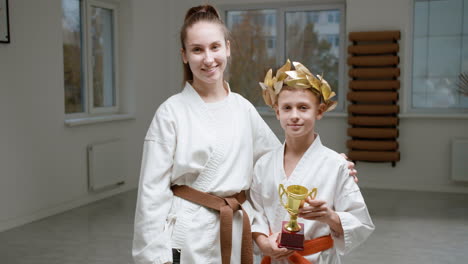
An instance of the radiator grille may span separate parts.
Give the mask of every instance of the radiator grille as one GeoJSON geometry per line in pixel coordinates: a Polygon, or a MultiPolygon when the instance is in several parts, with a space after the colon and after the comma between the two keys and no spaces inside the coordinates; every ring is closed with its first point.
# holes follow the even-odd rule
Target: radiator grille
{"type": "Polygon", "coordinates": [[[123,140],[115,139],[89,144],[87,148],[88,162],[88,185],[90,190],[95,191],[123,184],[125,180],[125,174],[127,169],[124,151],[123,140]]]}
{"type": "Polygon", "coordinates": [[[452,157],[451,176],[452,180],[457,181],[468,181],[468,139],[453,139],[452,142],[452,157]]]}

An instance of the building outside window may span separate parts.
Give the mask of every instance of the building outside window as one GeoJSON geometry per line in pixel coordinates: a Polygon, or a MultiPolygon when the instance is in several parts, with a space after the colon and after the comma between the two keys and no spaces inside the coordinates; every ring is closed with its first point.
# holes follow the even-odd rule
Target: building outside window
{"type": "Polygon", "coordinates": [[[62,0],[62,8],[63,14],[62,21],[64,66],[65,112],[68,116],[79,117],[94,115],[116,113],[119,106],[119,94],[117,77],[118,69],[117,44],[117,6],[106,2],[90,0],[62,0]]]}
{"type": "Polygon", "coordinates": [[[340,24],[343,20],[344,10],[344,5],[315,5],[292,7],[288,5],[282,6],[274,5],[270,8],[264,6],[260,8],[236,6],[223,9],[226,23],[232,34],[231,50],[233,57],[229,69],[229,80],[232,90],[241,94],[249,100],[261,111],[269,111],[262,98],[261,89],[257,82],[262,81],[268,69],[281,67],[287,59],[301,62],[315,74],[324,74],[325,79],[329,82],[332,88],[338,95],[339,104],[337,110],[343,110],[344,78],[344,54],[342,45],[344,38],[344,25],[340,24]]]}

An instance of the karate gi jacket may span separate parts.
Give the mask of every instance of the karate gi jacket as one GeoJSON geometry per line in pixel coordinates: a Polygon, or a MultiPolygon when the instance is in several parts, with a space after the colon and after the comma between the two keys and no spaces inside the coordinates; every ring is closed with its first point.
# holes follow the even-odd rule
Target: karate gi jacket
{"type": "MultiPolygon", "coordinates": [[[[340,255],[346,254],[367,239],[374,229],[374,225],[370,217],[365,203],[358,186],[349,175],[348,163],[341,155],[323,145],[317,133],[316,138],[300,160],[291,174],[287,179],[284,168],[284,149],[285,145],[263,156],[255,165],[253,182],[250,193],[254,208],[258,211],[252,226],[252,232],[258,232],[267,235],[281,231],[281,221],[289,221],[290,216],[286,210],[280,203],[278,191],[279,184],[283,184],[286,189],[290,185],[301,185],[309,189],[317,188],[317,195],[315,199],[326,201],[326,205],[335,211],[340,218],[344,232],[344,236],[338,237],[332,235],[334,242],[334,248],[305,257],[313,264],[326,264],[341,263],[340,255]]],[[[330,234],[331,230],[327,224],[318,221],[305,219],[298,217],[298,222],[304,223],[305,241],[330,234]]],[[[271,261],[277,264],[289,263],[286,261],[271,261]]],[[[283,197],[284,202],[288,198],[283,197]]]]}
{"type": "MultiPolygon", "coordinates": [[[[155,264],[172,262],[172,248],[181,249],[181,263],[187,264],[204,263],[221,263],[219,213],[215,211],[174,196],[170,189],[170,185],[187,185],[198,190],[223,197],[229,196],[250,188],[254,163],[264,154],[279,146],[280,142],[260,116],[251,103],[238,94],[230,92],[229,87],[226,82],[225,87],[229,92],[227,97],[222,101],[213,103],[205,103],[193,87],[188,82],[182,92],[171,97],[158,108],[145,137],[135,218],[134,239],[132,252],[136,264],[155,264]]],[[[238,211],[234,213],[231,264],[240,263],[240,257],[242,226],[242,212],[238,211]]],[[[249,215],[254,213],[251,204],[247,201],[242,205],[249,215]]]]}

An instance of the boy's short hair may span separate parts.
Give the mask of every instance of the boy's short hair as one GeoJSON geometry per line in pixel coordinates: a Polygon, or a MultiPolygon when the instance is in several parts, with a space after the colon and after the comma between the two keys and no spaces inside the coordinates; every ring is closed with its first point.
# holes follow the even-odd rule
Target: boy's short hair
{"type": "Polygon", "coordinates": [[[327,81],[320,75],[314,76],[305,66],[298,62],[292,62],[296,70],[291,70],[291,63],[289,59],[281,68],[277,70],[276,75],[273,77],[272,69],[269,70],[266,75],[263,83],[259,83],[262,88],[263,99],[268,106],[273,107],[277,104],[278,96],[282,89],[307,89],[318,96],[325,105],[326,107],[325,111],[331,111],[336,107],[337,102],[330,99],[336,95],[331,89],[327,81]]]}

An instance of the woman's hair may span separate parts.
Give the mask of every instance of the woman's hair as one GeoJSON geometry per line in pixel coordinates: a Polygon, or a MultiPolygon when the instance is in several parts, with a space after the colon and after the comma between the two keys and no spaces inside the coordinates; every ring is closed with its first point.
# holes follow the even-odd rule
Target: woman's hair
{"type": "MultiPolygon", "coordinates": [[[[221,19],[219,14],[217,10],[213,6],[209,5],[202,5],[193,7],[188,10],[185,16],[184,23],[180,31],[181,48],[186,51],[185,43],[187,36],[187,30],[196,23],[201,21],[215,23],[219,25],[223,31],[224,35],[226,41],[229,40],[229,31],[221,19]]],[[[193,74],[188,63],[183,63],[184,75],[184,83],[189,80],[193,80],[193,74]]]]}

